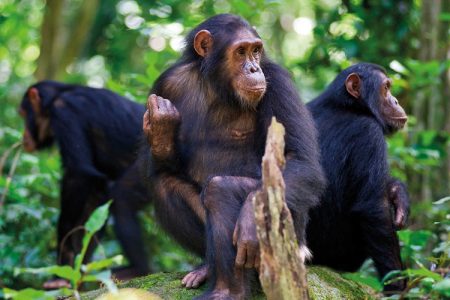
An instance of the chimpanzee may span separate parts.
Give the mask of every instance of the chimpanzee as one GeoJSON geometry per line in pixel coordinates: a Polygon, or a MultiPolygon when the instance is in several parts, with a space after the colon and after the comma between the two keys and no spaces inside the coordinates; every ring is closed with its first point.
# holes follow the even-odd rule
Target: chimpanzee
{"type": "MultiPolygon", "coordinates": [[[[130,263],[131,267],[116,272],[116,276],[123,279],[148,273],[147,257],[140,233],[137,212],[146,202],[146,189],[140,177],[137,167],[133,164],[142,132],[141,117],[145,110],[144,106],[129,100],[105,89],[99,89],[50,81],[41,81],[27,89],[20,106],[20,115],[25,119],[25,129],[23,139],[23,147],[29,152],[50,146],[56,140],[61,154],[64,172],[61,184],[61,210],[58,223],[58,264],[71,264],[75,256],[81,248],[82,231],[73,230],[83,224],[95,208],[112,198],[114,200],[112,210],[115,221],[115,232],[130,263]]],[[[48,281],[43,287],[52,288],[67,284],[62,279],[48,281]]]]}
{"type": "Polygon", "coordinates": [[[158,78],[152,90],[143,122],[151,149],[149,181],[154,193],[153,199],[160,222],[182,245],[206,258],[206,266],[193,271],[182,280],[187,287],[195,287],[207,277],[211,278],[211,288],[202,298],[238,299],[245,298],[249,292],[248,276],[259,263],[259,252],[251,198],[261,185],[261,164],[268,127],[273,116],[286,127],[286,146],[285,151],[287,162],[283,175],[286,183],[286,199],[294,220],[297,236],[301,246],[305,245],[305,231],[309,208],[317,204],[325,183],[319,161],[319,153],[315,129],[310,115],[303,105],[288,73],[266,57],[261,39],[253,27],[240,17],[223,13],[206,20],[188,34],[185,49],[181,58],[158,78]]]}
{"type": "MultiPolygon", "coordinates": [[[[407,116],[395,97],[391,93],[391,82],[383,68],[374,64],[360,63],[343,70],[330,85],[325,92],[307,105],[313,116],[318,130],[322,166],[327,176],[328,186],[318,206],[311,210],[307,234],[308,245],[312,251],[313,257],[312,263],[329,266],[336,269],[346,271],[356,271],[368,257],[372,258],[381,278],[390,271],[403,269],[395,226],[404,226],[409,210],[409,198],[404,184],[389,175],[385,136],[402,128],[407,120],[407,116]],[[392,219],[391,210],[392,205],[395,209],[395,220],[392,219]]],[[[385,292],[404,289],[404,282],[399,281],[385,286],[385,292]]]]}

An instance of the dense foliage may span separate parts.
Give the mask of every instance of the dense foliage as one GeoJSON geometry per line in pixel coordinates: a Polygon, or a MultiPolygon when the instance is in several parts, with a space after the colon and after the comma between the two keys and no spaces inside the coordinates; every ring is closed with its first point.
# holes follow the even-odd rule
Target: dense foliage
{"type": "MultiPolygon", "coordinates": [[[[413,201],[410,227],[398,233],[403,246],[402,253],[408,269],[401,275],[411,277],[409,295],[427,295],[436,299],[443,295],[450,296],[449,260],[450,252],[449,232],[450,226],[449,158],[450,104],[450,30],[450,9],[447,1],[429,1],[437,4],[424,5],[418,0],[382,1],[360,0],[285,1],[267,0],[206,0],[192,1],[174,0],[164,1],[122,0],[102,1],[86,0],[64,1],[58,15],[48,15],[48,8],[59,1],[43,0],[1,0],[0,5],[0,247],[0,286],[18,290],[27,287],[39,288],[46,277],[38,277],[17,268],[35,268],[53,265],[55,261],[55,226],[58,215],[58,182],[61,176],[60,163],[57,149],[31,154],[23,153],[20,146],[23,124],[17,113],[17,107],[27,86],[39,79],[51,78],[63,81],[106,87],[143,103],[149,88],[160,73],[179,55],[185,33],[197,23],[216,13],[231,12],[247,18],[257,29],[266,43],[265,47],[272,58],[290,70],[306,102],[322,91],[339,70],[357,61],[369,61],[383,65],[394,80],[394,91],[410,117],[407,128],[389,139],[389,150],[392,173],[408,183],[413,201]],[[53,43],[43,27],[50,18],[57,29],[53,43]]],[[[140,215],[152,256],[153,270],[185,270],[198,261],[163,235],[153,220],[152,207],[140,215]]],[[[109,225],[107,235],[96,255],[96,261],[119,254],[120,250],[109,225]]],[[[369,261],[360,272],[347,276],[381,289],[369,261]]]]}

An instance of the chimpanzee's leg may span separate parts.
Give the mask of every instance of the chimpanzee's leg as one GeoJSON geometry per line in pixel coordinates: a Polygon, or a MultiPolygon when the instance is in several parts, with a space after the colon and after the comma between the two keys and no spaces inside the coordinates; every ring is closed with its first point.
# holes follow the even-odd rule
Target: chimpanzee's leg
{"type": "Polygon", "coordinates": [[[168,175],[162,175],[155,180],[152,187],[153,191],[152,199],[155,204],[155,209],[160,223],[179,243],[201,257],[205,257],[205,250],[206,246],[204,226],[205,222],[205,210],[200,197],[200,189],[192,184],[186,182],[179,178],[168,175]]]}
{"type": "Polygon", "coordinates": [[[125,255],[129,262],[130,267],[114,270],[114,274],[118,279],[125,280],[150,273],[149,260],[143,239],[142,232],[137,213],[148,203],[151,201],[150,197],[147,193],[137,169],[133,164],[126,172],[114,185],[111,189],[111,196],[113,200],[112,209],[112,214],[114,218],[114,227],[115,233],[120,243],[125,255]]]}
{"type": "Polygon", "coordinates": [[[203,199],[207,212],[207,261],[211,278],[211,291],[199,297],[202,299],[242,299],[246,297],[249,286],[247,279],[249,271],[243,268],[235,267],[236,252],[232,238],[235,227],[241,208],[249,193],[256,190],[258,186],[258,181],[254,179],[242,177],[227,177],[215,177],[210,180],[203,193],[203,199]]]}
{"type": "Polygon", "coordinates": [[[99,206],[105,203],[107,199],[107,185],[106,180],[94,177],[90,177],[67,170],[63,176],[61,192],[61,209],[58,224],[58,251],[59,263],[72,265],[75,255],[79,253],[81,249],[82,238],[84,234],[83,230],[72,231],[79,226],[83,226],[93,211],[99,206]]]}
{"type": "MultiPolygon", "coordinates": [[[[58,241],[57,246],[58,264],[63,265],[73,265],[75,257],[81,250],[82,240],[84,233],[82,227],[89,217],[92,212],[99,206],[105,203],[107,199],[107,184],[105,179],[91,177],[69,170],[65,170],[61,185],[61,196],[60,215],[58,221],[57,237],[58,241]]],[[[58,279],[48,281],[44,284],[44,288],[51,289],[67,286],[68,283],[64,283],[64,280],[58,279]]],[[[89,247],[84,260],[88,260],[95,248],[96,242],[94,238],[89,247]]],[[[98,241],[98,234],[96,236],[98,241]]]]}

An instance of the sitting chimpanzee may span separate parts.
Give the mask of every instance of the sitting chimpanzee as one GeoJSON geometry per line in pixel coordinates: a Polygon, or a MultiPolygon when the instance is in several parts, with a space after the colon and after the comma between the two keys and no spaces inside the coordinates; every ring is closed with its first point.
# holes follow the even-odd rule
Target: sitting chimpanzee
{"type": "MultiPolygon", "coordinates": [[[[131,267],[117,271],[116,276],[123,279],[148,273],[147,257],[142,240],[136,213],[146,201],[145,189],[134,165],[136,150],[142,134],[141,117],[145,110],[144,106],[131,101],[105,89],[98,89],[49,81],[42,81],[30,87],[27,91],[20,106],[20,113],[25,121],[23,144],[26,151],[38,150],[51,145],[54,140],[58,144],[61,155],[64,172],[61,184],[61,210],[58,223],[58,264],[72,264],[74,257],[81,248],[82,231],[74,229],[83,224],[94,209],[109,199],[114,199],[112,210],[115,221],[115,231],[131,267]]],[[[67,284],[63,279],[48,281],[43,287],[52,288],[67,284]]]]}
{"type": "Polygon", "coordinates": [[[319,162],[319,153],[315,129],[309,113],[303,105],[288,73],[266,57],[262,42],[254,28],[238,16],[224,14],[210,18],[191,31],[186,40],[186,48],[180,60],[161,75],[153,88],[144,118],[144,127],[151,150],[149,175],[157,214],[163,226],[183,245],[206,259],[206,265],[188,274],[182,281],[188,287],[196,287],[209,276],[211,280],[211,289],[202,297],[218,299],[242,299],[248,296],[249,288],[248,279],[254,268],[258,267],[259,251],[251,198],[261,185],[261,163],[268,127],[273,116],[286,127],[286,167],[283,174],[286,184],[286,201],[291,211],[300,245],[305,245],[305,232],[309,208],[317,204],[324,187],[324,179],[319,162]]]}
{"type": "MultiPolygon", "coordinates": [[[[390,271],[403,269],[395,226],[403,227],[409,211],[409,199],[405,186],[399,181],[390,177],[389,172],[385,135],[392,133],[403,127],[407,120],[407,116],[395,97],[391,95],[391,81],[381,67],[373,64],[359,63],[341,72],[324,93],[308,104],[319,132],[319,140],[322,166],[327,176],[328,187],[319,205],[311,211],[307,234],[308,245],[312,251],[314,264],[319,264],[345,271],[356,271],[368,257],[372,258],[381,278],[390,271]],[[395,208],[395,221],[391,215],[391,206],[395,208]]],[[[405,282],[399,281],[385,286],[385,291],[402,290],[405,282]]]]}

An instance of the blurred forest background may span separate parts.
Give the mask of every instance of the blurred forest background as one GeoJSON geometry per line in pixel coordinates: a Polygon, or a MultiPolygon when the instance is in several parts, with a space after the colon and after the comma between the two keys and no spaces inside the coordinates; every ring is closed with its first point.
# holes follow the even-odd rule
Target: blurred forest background
{"type": "MultiPolygon", "coordinates": [[[[124,0],[0,0],[0,286],[14,288],[39,287],[44,279],[28,274],[14,274],[15,267],[40,267],[54,264],[59,197],[60,162],[57,149],[34,154],[23,153],[19,147],[23,126],[16,109],[27,87],[38,80],[49,79],[111,89],[143,104],[153,82],[163,70],[179,56],[185,34],[204,19],[218,13],[231,12],[242,16],[255,26],[265,42],[265,47],[270,57],[290,70],[305,103],[318,95],[340,70],[358,61],[374,62],[385,67],[393,80],[394,93],[410,117],[407,128],[388,139],[392,174],[407,182],[413,203],[409,229],[398,232],[403,246],[402,255],[409,269],[448,268],[450,215],[449,187],[450,177],[450,0],[342,0],[290,0],[286,1],[268,0],[164,0],[160,1],[124,0]]],[[[155,271],[186,270],[196,260],[177,246],[155,226],[150,208],[141,215],[148,246],[153,256],[152,265],[155,271]]],[[[109,225],[108,232],[102,244],[107,256],[121,253],[109,225]]],[[[369,262],[353,277],[379,288],[369,262]]],[[[423,293],[427,286],[425,282],[417,288],[423,293]]]]}

